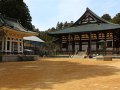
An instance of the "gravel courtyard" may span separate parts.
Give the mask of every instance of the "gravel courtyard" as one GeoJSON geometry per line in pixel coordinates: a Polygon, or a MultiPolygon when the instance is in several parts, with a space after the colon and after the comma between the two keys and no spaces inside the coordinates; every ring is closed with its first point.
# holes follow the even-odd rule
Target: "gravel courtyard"
{"type": "Polygon", "coordinates": [[[21,62],[4,62],[0,63],[0,90],[120,90],[120,60],[106,61],[98,61],[91,59],[83,59],[63,58],[40,58],[40,60],[39,61],[21,62]]]}

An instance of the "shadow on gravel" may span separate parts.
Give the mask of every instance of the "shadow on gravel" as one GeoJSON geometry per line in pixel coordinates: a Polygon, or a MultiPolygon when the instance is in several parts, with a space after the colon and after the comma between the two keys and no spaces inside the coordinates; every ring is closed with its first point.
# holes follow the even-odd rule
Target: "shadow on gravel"
{"type": "Polygon", "coordinates": [[[4,90],[15,89],[23,89],[27,90],[44,89],[52,89],[53,85],[56,84],[64,83],[69,82],[72,80],[76,80],[92,78],[100,76],[108,76],[113,75],[117,72],[120,72],[120,69],[116,69],[116,68],[111,66],[93,65],[83,65],[83,64],[66,61],[54,61],[44,60],[46,61],[41,61],[27,62],[23,62],[5,63],[1,63],[0,66],[0,89],[2,89],[7,88],[4,90]]]}

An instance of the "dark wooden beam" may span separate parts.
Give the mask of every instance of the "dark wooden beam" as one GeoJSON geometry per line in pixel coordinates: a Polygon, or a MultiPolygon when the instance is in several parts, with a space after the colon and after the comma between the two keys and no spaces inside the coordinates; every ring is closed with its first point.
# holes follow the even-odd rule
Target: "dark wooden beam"
{"type": "Polygon", "coordinates": [[[88,47],[88,54],[92,53],[91,52],[91,44],[92,40],[91,39],[91,33],[92,35],[91,31],[88,35],[89,36],[88,47]]]}
{"type": "Polygon", "coordinates": [[[82,51],[82,43],[81,38],[81,34],[78,36],[80,37],[79,46],[79,51],[82,51]]]}
{"type": "Polygon", "coordinates": [[[72,50],[74,53],[75,49],[75,44],[74,35],[72,35],[73,40],[72,45],[72,50]]]}
{"type": "Polygon", "coordinates": [[[105,42],[105,56],[106,54],[106,47],[107,49],[106,44],[106,32],[104,32],[105,42]]]}
{"type": "Polygon", "coordinates": [[[99,33],[97,31],[96,34],[97,38],[96,43],[96,52],[99,53],[99,35],[98,37],[99,33]]]}
{"type": "Polygon", "coordinates": [[[115,31],[114,30],[112,31],[113,35],[113,50],[112,52],[114,55],[115,51],[115,31]]]}

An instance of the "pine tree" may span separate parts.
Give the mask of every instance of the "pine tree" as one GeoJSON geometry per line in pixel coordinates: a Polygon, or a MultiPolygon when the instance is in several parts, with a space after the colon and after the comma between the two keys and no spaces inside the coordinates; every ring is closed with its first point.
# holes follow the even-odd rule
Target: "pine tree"
{"type": "Polygon", "coordinates": [[[120,24],[120,13],[118,13],[119,14],[116,14],[115,18],[114,16],[112,22],[118,24],[120,24]]]}
{"type": "Polygon", "coordinates": [[[30,30],[34,29],[32,27],[32,22],[31,24],[32,19],[30,15],[28,7],[23,1],[24,0],[0,0],[0,13],[8,17],[16,19],[22,24],[22,27],[23,25],[26,29],[30,30]]]}
{"type": "Polygon", "coordinates": [[[108,21],[111,21],[112,20],[110,15],[109,14],[105,14],[101,17],[104,19],[108,21]]]}
{"type": "Polygon", "coordinates": [[[65,28],[67,28],[69,26],[67,22],[68,21],[66,21],[63,26],[65,28]]]}
{"type": "Polygon", "coordinates": [[[63,23],[61,22],[60,24],[58,21],[56,28],[58,30],[64,29],[63,28],[63,23]]]}

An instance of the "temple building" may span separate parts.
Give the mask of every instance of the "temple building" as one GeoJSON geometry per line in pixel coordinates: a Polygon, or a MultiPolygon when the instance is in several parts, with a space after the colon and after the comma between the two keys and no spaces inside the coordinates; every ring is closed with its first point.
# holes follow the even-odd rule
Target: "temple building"
{"type": "Polygon", "coordinates": [[[96,54],[100,54],[104,52],[106,54],[116,54],[120,53],[120,25],[111,23],[103,19],[98,16],[88,8],[87,8],[85,12],[71,27],[64,29],[53,32],[49,32],[49,36],[50,35],[54,37],[58,39],[57,40],[60,46],[60,50],[63,52],[75,52],[76,50],[81,51],[86,51],[86,49],[89,53],[90,54],[94,53],[96,54]]]}
{"type": "Polygon", "coordinates": [[[37,35],[37,33],[29,31],[22,26],[17,20],[3,16],[0,14],[0,53],[3,54],[19,54],[23,53],[23,37],[32,36],[37,35]]]}
{"type": "Polygon", "coordinates": [[[25,37],[23,38],[24,42],[24,54],[30,55],[31,54],[36,55],[40,55],[42,51],[42,49],[45,43],[46,42],[36,36],[28,36],[30,37],[25,37]]]}

